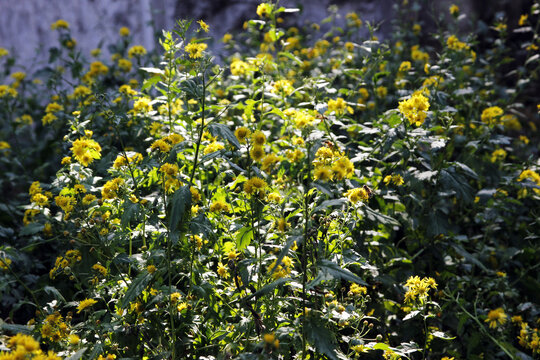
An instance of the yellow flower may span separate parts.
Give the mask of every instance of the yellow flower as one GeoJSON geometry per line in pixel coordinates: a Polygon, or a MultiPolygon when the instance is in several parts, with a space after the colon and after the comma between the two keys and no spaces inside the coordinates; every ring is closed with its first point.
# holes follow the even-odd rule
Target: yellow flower
{"type": "Polygon", "coordinates": [[[122,58],[118,60],[118,66],[122,71],[127,72],[131,71],[132,67],[132,63],[131,61],[127,59],[122,58]]]}
{"type": "Polygon", "coordinates": [[[242,144],[246,142],[246,138],[250,136],[251,132],[248,128],[244,127],[240,127],[236,129],[234,133],[239,142],[242,144]]]}
{"type": "Polygon", "coordinates": [[[449,9],[449,11],[452,16],[456,16],[460,14],[459,13],[460,10],[458,6],[454,4],[452,4],[449,9]]]}
{"type": "Polygon", "coordinates": [[[230,205],[224,201],[222,200],[216,200],[210,205],[209,210],[211,212],[230,212],[230,205]]]}
{"type": "Polygon", "coordinates": [[[79,138],[72,143],[72,147],[70,148],[76,160],[84,166],[87,166],[95,160],[101,158],[101,148],[99,144],[95,141],[91,139],[83,138],[79,138]]]}
{"type": "Polygon", "coordinates": [[[422,93],[418,92],[413,94],[411,98],[401,101],[398,108],[401,113],[406,117],[411,125],[420,126],[424,121],[427,116],[427,111],[430,105],[428,99],[422,93]]]}
{"type": "Polygon", "coordinates": [[[93,299],[86,299],[82,301],[78,304],[77,311],[78,309],[77,313],[79,313],[83,310],[87,308],[92,306],[97,303],[97,301],[93,299]]]}
{"type": "Polygon", "coordinates": [[[71,345],[77,345],[80,341],[80,337],[75,334],[70,334],[68,337],[68,341],[70,344],[71,345]]]}
{"type": "Polygon", "coordinates": [[[147,51],[142,45],[134,45],[128,50],[128,54],[129,58],[135,57],[139,57],[144,55],[148,52],[147,51]]]}
{"type": "Polygon", "coordinates": [[[92,267],[92,269],[97,271],[98,272],[103,276],[106,276],[108,274],[108,270],[103,266],[100,264],[94,264],[92,267]]]}
{"type": "Polygon", "coordinates": [[[507,320],[507,316],[502,308],[498,308],[490,311],[489,312],[487,316],[487,319],[485,319],[485,322],[489,323],[489,327],[494,329],[495,328],[500,325],[503,325],[507,320]]]}
{"type": "Polygon", "coordinates": [[[411,63],[409,61],[405,61],[400,64],[398,72],[405,72],[410,70],[411,68],[411,63]]]}
{"type": "Polygon", "coordinates": [[[246,74],[250,69],[250,65],[247,63],[241,60],[237,59],[233,59],[230,66],[230,70],[232,75],[239,76],[246,74]]]}
{"type": "Polygon", "coordinates": [[[9,51],[7,49],[0,47],[0,58],[5,57],[3,56],[7,56],[9,55],[9,51]]]}
{"type": "Polygon", "coordinates": [[[201,29],[205,32],[207,33],[209,31],[209,27],[203,20],[199,20],[197,23],[199,24],[201,29]]]}
{"type": "Polygon", "coordinates": [[[207,44],[203,43],[198,43],[190,42],[189,44],[185,46],[185,50],[188,54],[190,58],[196,59],[202,57],[202,52],[207,49],[207,44]]]}
{"type": "Polygon", "coordinates": [[[387,88],[383,86],[380,86],[375,89],[375,91],[376,93],[379,98],[383,98],[387,96],[388,92],[387,88]]]}
{"type": "Polygon", "coordinates": [[[51,24],[51,30],[62,29],[68,29],[69,27],[69,23],[66,21],[62,19],[60,19],[55,22],[51,24]]]}
{"type": "Polygon", "coordinates": [[[529,14],[522,14],[520,17],[518,24],[519,26],[523,26],[527,23],[528,15],[529,14]]]}
{"type": "Polygon", "coordinates": [[[259,4],[256,11],[257,15],[262,18],[267,17],[269,16],[272,10],[272,5],[268,3],[261,3],[263,4],[259,4]]]}
{"type": "Polygon", "coordinates": [[[233,38],[233,36],[229,33],[225,33],[223,37],[222,40],[223,43],[227,43],[231,41],[233,38]]]}
{"type": "Polygon", "coordinates": [[[496,121],[504,112],[501,108],[497,106],[495,106],[484,109],[481,115],[481,121],[489,125],[493,125],[497,122],[496,121]]]}
{"type": "Polygon", "coordinates": [[[262,199],[265,197],[265,190],[267,186],[267,185],[266,181],[258,177],[253,177],[244,183],[244,192],[249,195],[255,195],[262,199]]]}
{"type": "Polygon", "coordinates": [[[271,90],[272,93],[281,95],[286,96],[290,95],[294,90],[293,86],[291,81],[284,79],[275,82],[271,90]]]}
{"type": "Polygon", "coordinates": [[[206,146],[203,152],[205,155],[208,154],[224,149],[224,145],[222,143],[214,141],[215,142],[213,142],[206,146]]]}
{"type": "Polygon", "coordinates": [[[130,35],[130,29],[126,27],[121,27],[119,31],[119,35],[123,37],[126,37],[130,35]]]}
{"type": "Polygon", "coordinates": [[[315,180],[325,181],[329,181],[333,179],[333,172],[331,167],[329,166],[317,166],[314,171],[314,175],[313,175],[315,180]]]}
{"type": "Polygon", "coordinates": [[[229,274],[226,267],[220,262],[219,261],[217,272],[220,277],[225,278],[225,279],[229,277],[229,274]]]}
{"type": "Polygon", "coordinates": [[[155,265],[148,265],[147,267],[147,271],[152,274],[153,273],[155,273],[157,269],[155,265]]]}
{"type": "Polygon", "coordinates": [[[493,163],[497,162],[502,161],[506,158],[507,154],[507,152],[503,149],[496,149],[491,155],[490,161],[493,163]]]}
{"type": "Polygon", "coordinates": [[[153,110],[151,102],[151,99],[147,97],[141,97],[135,101],[133,105],[133,109],[135,113],[147,113],[153,110]]]}
{"type": "Polygon", "coordinates": [[[329,113],[333,112],[337,115],[341,115],[345,113],[346,110],[349,114],[354,114],[354,110],[349,106],[348,105],[343,98],[339,97],[336,99],[330,99],[328,102],[328,111],[329,113]]]}
{"type": "Polygon", "coordinates": [[[264,157],[265,153],[263,146],[255,145],[251,148],[250,153],[250,155],[253,160],[255,161],[259,161],[264,157]]]}
{"type": "Polygon", "coordinates": [[[348,198],[349,201],[354,204],[360,201],[367,201],[369,198],[369,193],[366,189],[362,187],[363,188],[354,188],[349,190],[345,193],[343,195],[348,198]]]}
{"type": "Polygon", "coordinates": [[[0,269],[7,271],[9,268],[12,262],[11,258],[3,257],[1,258],[0,259],[0,269]]]}
{"type": "Polygon", "coordinates": [[[463,50],[467,50],[470,48],[469,47],[466,43],[459,41],[459,40],[455,35],[451,35],[447,40],[447,45],[449,49],[457,51],[463,50]]]}

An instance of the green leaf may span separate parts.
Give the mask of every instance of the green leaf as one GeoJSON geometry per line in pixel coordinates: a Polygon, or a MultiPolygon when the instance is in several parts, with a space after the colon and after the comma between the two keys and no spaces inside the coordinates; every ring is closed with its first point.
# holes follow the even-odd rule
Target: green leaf
{"type": "Polygon", "coordinates": [[[159,76],[154,76],[150,78],[145,80],[141,88],[141,91],[145,91],[144,90],[153,86],[161,80],[161,77],[159,76]]]}
{"type": "Polygon", "coordinates": [[[398,221],[389,216],[381,214],[381,213],[373,209],[372,209],[367,205],[363,207],[364,212],[367,218],[372,221],[381,223],[387,225],[392,225],[399,226],[400,224],[398,221]]]}
{"type": "Polygon", "coordinates": [[[282,250],[280,254],[276,260],[275,266],[271,269],[271,272],[270,274],[271,276],[281,263],[284,257],[288,252],[292,245],[296,242],[297,246],[301,244],[303,240],[303,236],[294,236],[289,238],[286,245],[282,250]]]}
{"type": "Polygon", "coordinates": [[[435,211],[429,213],[428,220],[429,225],[427,229],[427,236],[437,236],[441,234],[447,234],[449,231],[449,226],[448,221],[446,216],[436,209],[435,211]]]}
{"type": "Polygon", "coordinates": [[[55,298],[56,300],[60,300],[64,302],[66,302],[65,298],[64,298],[61,294],[55,287],[50,286],[46,286],[42,289],[48,294],[52,294],[55,298]]]}
{"type": "Polygon", "coordinates": [[[251,227],[244,227],[240,229],[236,235],[235,240],[237,248],[240,251],[247,247],[250,244],[254,237],[253,230],[251,227]]]}
{"type": "Polygon", "coordinates": [[[406,315],[403,319],[403,321],[406,321],[411,319],[415,317],[421,313],[419,310],[416,310],[412,311],[406,315]]]}
{"type": "Polygon", "coordinates": [[[347,203],[347,199],[343,198],[338,199],[326,200],[325,200],[312,211],[315,212],[316,212],[320,210],[325,209],[328,207],[335,206],[341,206],[346,203],[347,203]]]}
{"type": "Polygon", "coordinates": [[[29,326],[25,325],[12,324],[8,324],[4,322],[0,322],[0,329],[3,330],[10,332],[14,334],[19,333],[27,334],[31,334],[32,330],[33,329],[29,326]]]}
{"type": "Polygon", "coordinates": [[[175,231],[178,227],[184,217],[185,213],[191,209],[191,194],[189,186],[183,186],[175,192],[171,200],[171,211],[169,221],[169,226],[171,231],[175,231]]]}
{"type": "Polygon", "coordinates": [[[43,224],[37,223],[31,223],[22,228],[19,234],[20,236],[24,236],[31,235],[41,232],[43,229],[43,224]]]}
{"type": "Polygon", "coordinates": [[[377,344],[373,346],[374,351],[375,350],[392,351],[389,345],[384,343],[377,343],[377,344]]]}
{"type": "Polygon", "coordinates": [[[259,298],[269,293],[278,287],[282,285],[291,280],[290,278],[281,278],[271,283],[264,286],[260,289],[245,299],[248,300],[252,298],[255,297],[259,298]]]}
{"type": "Polygon", "coordinates": [[[122,228],[124,228],[129,227],[130,223],[131,220],[135,217],[136,217],[139,211],[139,204],[130,202],[126,202],[124,207],[124,211],[121,218],[121,224],[122,228]]]}
{"type": "Polygon", "coordinates": [[[452,337],[441,331],[435,331],[431,333],[431,335],[437,338],[445,340],[452,340],[456,338],[457,337],[452,337]]]}
{"type": "Polygon", "coordinates": [[[333,360],[338,360],[336,352],[336,348],[334,334],[330,331],[324,326],[324,322],[320,319],[313,316],[307,316],[305,329],[307,337],[309,340],[315,347],[318,352],[325,354],[329,358],[333,360]]]}
{"type": "Polygon", "coordinates": [[[453,242],[450,242],[450,245],[454,248],[457,253],[465,258],[465,259],[481,268],[483,270],[487,272],[488,270],[482,262],[481,262],[475,257],[464,249],[459,245],[453,242]]]}
{"type": "Polygon", "coordinates": [[[165,73],[162,69],[151,67],[141,67],[140,69],[146,72],[156,74],[164,75],[165,73]]]}
{"type": "Polygon", "coordinates": [[[145,289],[152,279],[152,274],[147,272],[143,272],[136,277],[131,284],[126,292],[125,296],[122,300],[122,307],[125,308],[135,299],[141,294],[144,289],[145,289]]]}
{"type": "Polygon", "coordinates": [[[65,359],[66,360],[78,360],[82,358],[82,356],[87,349],[88,348],[82,348],[79,350],[71,356],[65,359]]]}
{"type": "Polygon", "coordinates": [[[303,65],[303,62],[299,58],[288,52],[280,52],[279,51],[278,56],[284,56],[296,62],[297,64],[302,65],[303,65]]]}
{"type": "Polygon", "coordinates": [[[225,125],[217,123],[213,123],[209,125],[209,129],[211,133],[215,136],[218,135],[225,140],[226,140],[233,145],[237,150],[241,146],[238,140],[232,131],[225,125]]]}
{"type": "Polygon", "coordinates": [[[367,283],[355,274],[348,270],[341,267],[337,264],[329,260],[324,259],[319,261],[317,265],[320,271],[333,277],[338,278],[366,286],[368,285],[367,283]]]}

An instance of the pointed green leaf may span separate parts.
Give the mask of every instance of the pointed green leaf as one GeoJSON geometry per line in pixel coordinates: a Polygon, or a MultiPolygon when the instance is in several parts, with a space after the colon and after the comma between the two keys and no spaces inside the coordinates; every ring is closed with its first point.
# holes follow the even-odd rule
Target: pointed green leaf
{"type": "Polygon", "coordinates": [[[142,293],[142,292],[148,285],[152,279],[152,274],[145,271],[137,276],[133,281],[126,292],[125,296],[122,300],[122,307],[125,308],[142,293]]]}
{"type": "Polygon", "coordinates": [[[185,213],[191,209],[191,194],[189,186],[183,186],[175,192],[171,200],[170,199],[171,207],[171,211],[169,221],[169,226],[171,231],[175,231],[178,227],[184,217],[185,213]]]}

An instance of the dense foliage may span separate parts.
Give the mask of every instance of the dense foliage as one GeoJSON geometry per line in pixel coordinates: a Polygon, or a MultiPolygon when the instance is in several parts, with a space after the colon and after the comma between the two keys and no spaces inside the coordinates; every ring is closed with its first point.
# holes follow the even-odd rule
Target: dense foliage
{"type": "Polygon", "coordinates": [[[119,39],[109,45],[110,61],[98,48],[88,57],[79,51],[68,23],[61,19],[50,27],[58,33],[59,45],[50,49],[47,65],[31,74],[22,72],[7,50],[0,48],[0,117],[0,187],[4,201],[0,206],[0,359],[294,359],[456,359],[539,358],[540,350],[539,311],[540,164],[538,138],[540,102],[538,91],[540,6],[534,5],[514,24],[507,24],[503,13],[490,26],[472,21],[454,4],[446,14],[433,14],[439,29],[427,34],[418,20],[419,3],[404,1],[397,6],[393,38],[379,42],[376,24],[364,23],[355,12],[345,15],[339,28],[337,8],[322,23],[293,28],[295,10],[263,2],[240,34],[225,34],[222,66],[208,53],[207,23],[182,20],[172,32],[164,30],[155,53],[133,44],[128,28],[121,28],[119,39]],[[465,23],[475,32],[460,33],[465,23]]]}

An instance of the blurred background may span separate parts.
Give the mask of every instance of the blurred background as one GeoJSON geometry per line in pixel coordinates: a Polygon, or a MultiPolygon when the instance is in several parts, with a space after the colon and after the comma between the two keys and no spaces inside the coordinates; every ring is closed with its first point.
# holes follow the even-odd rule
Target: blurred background
{"type": "MultiPolygon", "coordinates": [[[[44,50],[57,43],[57,34],[49,28],[52,23],[60,18],[69,22],[72,33],[82,54],[88,54],[90,50],[113,41],[118,37],[118,30],[125,25],[131,30],[133,43],[142,45],[149,49],[154,48],[156,35],[160,34],[162,29],[170,30],[174,27],[176,19],[187,18],[197,20],[202,19],[209,24],[214,42],[209,45],[215,50],[219,50],[219,40],[226,33],[241,29],[245,20],[256,18],[255,10],[260,0],[51,0],[47,1],[37,0],[10,1],[0,0],[0,46],[7,49],[18,58],[19,67],[32,67],[47,60],[44,50]]],[[[418,7],[418,21],[425,30],[433,25],[434,19],[427,15],[432,10],[446,16],[450,5],[455,2],[467,18],[489,21],[495,16],[505,16],[510,29],[516,22],[522,12],[532,4],[532,0],[493,0],[488,2],[484,0],[436,0],[424,1],[402,0],[280,0],[279,6],[302,8],[300,17],[294,16],[296,23],[287,25],[300,26],[307,22],[320,22],[328,15],[327,8],[332,5],[337,5],[341,16],[355,10],[363,21],[381,25],[377,34],[381,39],[390,32],[394,6],[407,2],[418,7]]],[[[464,26],[470,22],[463,21],[464,26]]]]}

